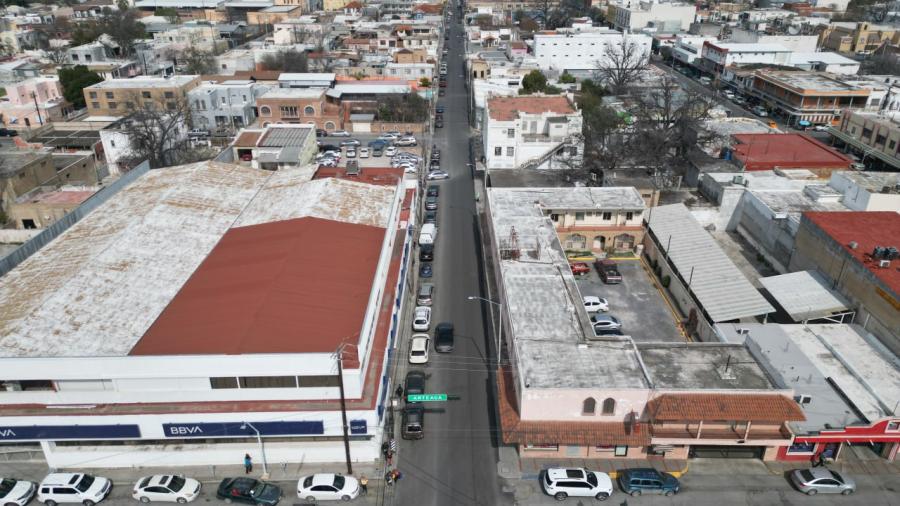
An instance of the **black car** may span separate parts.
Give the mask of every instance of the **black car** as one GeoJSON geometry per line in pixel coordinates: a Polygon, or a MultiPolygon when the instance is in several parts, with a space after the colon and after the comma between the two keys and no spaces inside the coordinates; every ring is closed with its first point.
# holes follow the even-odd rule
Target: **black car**
{"type": "Polygon", "coordinates": [[[427,191],[426,195],[429,196],[433,196],[437,197],[439,194],[439,187],[435,185],[431,185],[427,187],[427,191]]]}
{"type": "Polygon", "coordinates": [[[330,144],[324,144],[318,147],[320,152],[333,151],[340,152],[341,148],[338,146],[330,144]]]}
{"type": "Polygon", "coordinates": [[[0,137],[11,137],[18,136],[18,132],[15,130],[8,129],[4,128],[0,128],[0,137]]]}
{"type": "Polygon", "coordinates": [[[422,263],[420,269],[419,273],[420,277],[425,278],[431,278],[433,275],[433,271],[431,263],[422,263]]]}
{"type": "Polygon", "coordinates": [[[444,106],[442,105],[438,105],[436,108],[436,112],[439,113],[444,113],[444,106]]]}
{"type": "Polygon", "coordinates": [[[259,505],[274,506],[279,502],[282,496],[282,490],[276,485],[251,478],[241,477],[239,478],[227,478],[222,481],[219,486],[216,493],[217,498],[229,502],[236,502],[254,505],[259,505]]]}
{"type": "Polygon", "coordinates": [[[435,128],[443,128],[443,121],[440,119],[439,119],[435,121],[435,128]]]}
{"type": "Polygon", "coordinates": [[[401,435],[403,439],[422,439],[424,436],[424,407],[420,404],[413,404],[405,407],[402,413],[401,435]]]}
{"type": "Polygon", "coordinates": [[[412,395],[425,394],[426,377],[424,372],[415,370],[412,370],[407,373],[405,381],[405,391],[407,396],[412,395]]]}
{"type": "Polygon", "coordinates": [[[432,224],[436,224],[437,220],[437,211],[435,210],[429,210],[425,212],[424,217],[424,223],[426,224],[430,223],[432,224]]]}
{"type": "Polygon", "coordinates": [[[447,322],[443,322],[438,324],[435,330],[435,351],[442,353],[452,352],[454,347],[454,328],[452,323],[447,322]]]}
{"type": "Polygon", "coordinates": [[[439,96],[445,96],[445,91],[442,87],[439,91],[439,96]]]}
{"type": "Polygon", "coordinates": [[[434,255],[434,251],[433,244],[426,244],[420,245],[419,256],[419,260],[423,262],[433,261],[434,255]]]}
{"type": "Polygon", "coordinates": [[[326,130],[322,129],[316,129],[316,137],[326,137],[328,136],[328,132],[326,130]]]}

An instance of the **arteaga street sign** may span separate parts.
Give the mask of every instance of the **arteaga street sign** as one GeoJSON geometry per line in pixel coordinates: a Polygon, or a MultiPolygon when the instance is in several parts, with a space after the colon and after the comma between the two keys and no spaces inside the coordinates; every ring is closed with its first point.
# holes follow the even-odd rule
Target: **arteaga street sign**
{"type": "Polygon", "coordinates": [[[407,396],[407,402],[424,402],[447,401],[448,399],[448,394],[412,394],[407,396]]]}

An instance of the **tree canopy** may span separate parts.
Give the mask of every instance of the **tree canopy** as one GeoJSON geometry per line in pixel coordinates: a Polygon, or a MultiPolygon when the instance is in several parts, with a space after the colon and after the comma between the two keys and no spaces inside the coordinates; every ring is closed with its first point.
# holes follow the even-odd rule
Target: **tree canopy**
{"type": "Polygon", "coordinates": [[[64,96],[77,110],[86,107],[83,91],[84,88],[103,81],[103,78],[83,65],[79,65],[72,67],[63,67],[58,70],[58,75],[63,91],[64,96]]]}

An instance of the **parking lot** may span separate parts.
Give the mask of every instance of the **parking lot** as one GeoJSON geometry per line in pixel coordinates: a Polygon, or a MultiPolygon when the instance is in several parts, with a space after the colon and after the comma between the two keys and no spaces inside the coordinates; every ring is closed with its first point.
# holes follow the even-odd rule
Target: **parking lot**
{"type": "Polygon", "coordinates": [[[637,342],[683,342],[685,339],[676,324],[675,317],[639,260],[617,261],[623,280],[621,284],[609,285],[602,282],[593,266],[589,274],[576,278],[583,296],[593,295],[606,298],[610,308],[608,314],[621,320],[623,333],[630,336],[637,342]]]}
{"type": "MultiPolygon", "coordinates": [[[[359,148],[368,147],[368,143],[377,139],[379,134],[377,133],[351,133],[351,137],[332,137],[332,136],[316,138],[320,145],[331,145],[340,146],[341,141],[352,139],[360,141],[361,145],[356,147],[357,155],[355,158],[348,158],[346,155],[348,147],[343,147],[341,150],[342,155],[339,167],[345,167],[348,160],[358,160],[360,168],[373,167],[390,167],[391,158],[386,156],[376,157],[371,155],[372,151],[370,147],[370,156],[367,158],[359,158],[359,148]]],[[[421,135],[416,135],[418,145],[410,147],[398,147],[398,151],[405,151],[423,157],[425,137],[421,135]]]]}

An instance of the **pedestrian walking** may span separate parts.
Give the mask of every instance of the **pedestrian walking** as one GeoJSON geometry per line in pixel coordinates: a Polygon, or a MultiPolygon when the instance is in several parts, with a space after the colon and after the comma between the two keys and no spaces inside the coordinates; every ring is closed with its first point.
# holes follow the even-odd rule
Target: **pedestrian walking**
{"type": "Polygon", "coordinates": [[[393,484],[394,474],[393,476],[393,471],[389,470],[385,475],[385,481],[387,486],[392,486],[393,484]]]}
{"type": "Polygon", "coordinates": [[[366,476],[362,475],[359,480],[359,484],[362,496],[363,495],[367,495],[367,490],[368,480],[366,476]]]}
{"type": "Polygon", "coordinates": [[[393,451],[389,449],[386,453],[385,455],[385,459],[388,466],[392,465],[392,458],[394,453],[393,451]]]}
{"type": "Polygon", "coordinates": [[[402,478],[402,473],[398,470],[400,469],[394,469],[392,472],[392,480],[395,484],[396,483],[402,478]]]}
{"type": "Polygon", "coordinates": [[[403,389],[402,385],[398,385],[396,391],[395,389],[395,394],[398,399],[401,399],[403,396],[403,389]]]}
{"type": "Polygon", "coordinates": [[[253,469],[253,465],[251,456],[249,454],[245,454],[244,461],[245,474],[249,474],[251,473],[253,469]]]}

